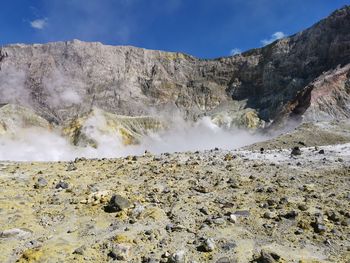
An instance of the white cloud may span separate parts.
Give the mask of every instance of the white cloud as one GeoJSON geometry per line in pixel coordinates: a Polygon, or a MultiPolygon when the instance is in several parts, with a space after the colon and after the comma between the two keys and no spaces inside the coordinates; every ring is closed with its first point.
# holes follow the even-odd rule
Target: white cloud
{"type": "Polygon", "coordinates": [[[48,23],[47,22],[48,19],[46,18],[42,19],[37,19],[30,22],[31,27],[37,29],[41,30],[45,28],[46,27],[48,23]]]}
{"type": "Polygon", "coordinates": [[[231,50],[230,53],[231,56],[241,54],[242,52],[242,50],[238,48],[235,48],[231,50]]]}
{"type": "Polygon", "coordinates": [[[261,40],[261,44],[264,46],[265,46],[279,39],[281,39],[287,36],[283,33],[284,32],[279,31],[277,32],[276,32],[272,34],[270,39],[265,39],[261,40]]]}

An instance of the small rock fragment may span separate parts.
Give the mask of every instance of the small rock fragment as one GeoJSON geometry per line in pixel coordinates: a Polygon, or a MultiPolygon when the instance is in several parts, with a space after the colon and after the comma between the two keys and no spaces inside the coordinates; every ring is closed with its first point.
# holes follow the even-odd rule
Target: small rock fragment
{"type": "Polygon", "coordinates": [[[315,232],[319,234],[321,234],[325,232],[326,230],[326,226],[324,224],[316,222],[315,222],[311,224],[313,225],[312,226],[315,232]]]}
{"type": "Polygon", "coordinates": [[[224,161],[230,161],[234,159],[234,156],[231,154],[226,154],[224,157],[224,161]]]}
{"type": "Polygon", "coordinates": [[[349,219],[345,219],[341,221],[341,225],[344,226],[349,226],[350,224],[350,219],[348,218],[349,219]]]}
{"type": "Polygon", "coordinates": [[[301,155],[301,151],[299,147],[297,146],[293,148],[291,152],[291,155],[296,155],[294,156],[298,155],[301,155]]]}
{"type": "Polygon", "coordinates": [[[268,219],[272,219],[276,216],[275,215],[274,213],[270,211],[266,211],[263,216],[264,218],[268,219]]]}
{"type": "Polygon", "coordinates": [[[74,163],[72,162],[68,164],[66,171],[72,171],[77,170],[77,169],[74,163]]]}
{"type": "Polygon", "coordinates": [[[111,213],[120,211],[130,207],[131,205],[131,203],[125,198],[119,195],[113,195],[109,202],[105,207],[105,211],[111,213]]]}
{"type": "Polygon", "coordinates": [[[226,251],[230,251],[232,250],[237,246],[235,242],[227,242],[225,243],[221,246],[222,250],[226,251]]]}
{"type": "Polygon", "coordinates": [[[256,262],[266,263],[270,263],[279,262],[279,261],[281,258],[280,256],[273,252],[268,252],[264,250],[261,250],[260,255],[257,259],[256,262]]]}
{"type": "Polygon", "coordinates": [[[9,238],[13,237],[20,238],[28,236],[32,234],[32,232],[30,230],[18,228],[15,228],[6,230],[0,232],[0,238],[9,238]]]}
{"type": "Polygon", "coordinates": [[[168,231],[172,231],[174,227],[174,225],[172,224],[167,224],[166,227],[167,232],[168,231]]]}
{"type": "Polygon", "coordinates": [[[171,263],[184,263],[185,261],[185,253],[182,249],[181,251],[178,251],[170,255],[169,259],[168,257],[168,262],[171,263]]]}
{"type": "Polygon", "coordinates": [[[85,250],[86,250],[86,246],[82,246],[78,248],[73,251],[73,254],[83,255],[85,250]]]}
{"type": "Polygon", "coordinates": [[[203,247],[206,252],[210,252],[214,251],[216,247],[215,242],[212,238],[209,238],[205,240],[203,244],[203,247]]]}
{"type": "Polygon", "coordinates": [[[226,222],[224,218],[216,218],[212,220],[214,224],[218,225],[222,225],[226,223],[224,222],[226,222]]]}
{"type": "Polygon", "coordinates": [[[288,212],[282,216],[285,218],[288,219],[295,219],[298,215],[299,214],[295,211],[293,210],[289,212],[288,212]]]}
{"type": "Polygon", "coordinates": [[[128,259],[130,255],[130,251],[131,247],[129,245],[125,244],[118,244],[113,247],[113,249],[109,252],[108,256],[115,260],[128,260],[128,259]]]}
{"type": "Polygon", "coordinates": [[[299,229],[301,228],[297,229],[294,233],[297,235],[300,235],[304,233],[303,229],[299,229]]]}
{"type": "Polygon", "coordinates": [[[205,207],[203,207],[198,210],[205,215],[209,215],[209,210],[205,207]]]}
{"type": "Polygon", "coordinates": [[[233,223],[236,223],[237,222],[237,218],[235,214],[231,214],[229,217],[229,221],[233,223]]]}
{"type": "Polygon", "coordinates": [[[231,258],[225,257],[223,257],[219,259],[215,262],[218,263],[232,263],[236,262],[236,261],[229,259],[231,258]]]}
{"type": "Polygon", "coordinates": [[[308,207],[304,204],[299,204],[298,207],[299,210],[304,211],[308,210],[308,207]]]}
{"type": "Polygon", "coordinates": [[[48,183],[46,179],[42,177],[39,177],[37,181],[34,185],[34,188],[37,189],[42,188],[46,186],[47,186],[48,183]]]}
{"type": "Polygon", "coordinates": [[[61,181],[57,184],[56,184],[55,188],[58,189],[67,189],[69,186],[67,182],[61,181]]]}
{"type": "Polygon", "coordinates": [[[142,263],[158,263],[159,261],[154,258],[150,257],[143,257],[142,259],[142,263]]]}
{"type": "Polygon", "coordinates": [[[336,222],[340,221],[340,217],[333,211],[329,211],[327,214],[328,219],[332,220],[332,221],[336,222]]]}
{"type": "Polygon", "coordinates": [[[247,210],[237,210],[239,211],[235,211],[234,214],[235,216],[240,217],[248,217],[250,216],[250,212],[247,210]]]}

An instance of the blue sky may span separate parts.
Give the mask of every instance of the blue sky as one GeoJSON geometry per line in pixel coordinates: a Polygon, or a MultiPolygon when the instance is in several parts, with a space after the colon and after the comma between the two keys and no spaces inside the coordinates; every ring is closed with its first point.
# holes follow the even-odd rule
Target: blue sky
{"type": "Polygon", "coordinates": [[[202,58],[211,58],[224,56],[264,45],[277,38],[293,34],[310,26],[336,9],[350,3],[343,0],[5,0],[1,2],[0,15],[0,44],[19,43],[42,43],[78,39],[86,41],[99,41],[106,44],[119,45],[130,45],[152,49],[184,52],[202,58]]]}

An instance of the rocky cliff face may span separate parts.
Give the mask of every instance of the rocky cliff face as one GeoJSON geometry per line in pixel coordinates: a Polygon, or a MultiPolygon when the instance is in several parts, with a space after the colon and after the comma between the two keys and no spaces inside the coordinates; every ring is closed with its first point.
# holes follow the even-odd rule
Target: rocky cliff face
{"type": "Polygon", "coordinates": [[[322,119],[327,120],[346,118],[350,118],[350,63],[347,66],[330,71],[323,74],[312,83],[306,87],[306,91],[310,90],[309,101],[310,101],[309,106],[304,114],[306,120],[322,119]]]}
{"type": "MultiPolygon", "coordinates": [[[[211,60],[201,60],[185,54],[149,50],[125,46],[108,46],[97,43],[87,43],[76,40],[69,42],[61,42],[36,45],[10,45],[0,49],[0,103],[15,103],[31,107],[50,122],[61,123],[71,118],[89,111],[95,106],[109,112],[125,115],[134,115],[149,114],[157,110],[163,111],[177,109],[183,112],[187,117],[194,118],[211,112],[226,111],[226,107],[232,110],[232,105],[240,104],[239,108],[257,115],[262,121],[279,120],[287,116],[304,114],[312,103],[310,94],[314,87],[313,83],[325,73],[332,75],[338,66],[347,69],[346,65],[350,62],[350,7],[347,6],[335,12],[309,29],[287,38],[279,40],[265,47],[249,51],[239,55],[211,60]]],[[[336,100],[340,96],[348,102],[337,104],[334,114],[329,114],[329,105],[323,108],[322,101],[318,101],[319,106],[308,111],[318,110],[318,114],[307,114],[308,118],[321,119],[325,116],[340,117],[349,117],[349,90],[347,83],[343,88],[334,93],[330,93],[329,101],[336,100]]],[[[342,82],[349,83],[349,74],[343,74],[342,82]]],[[[318,82],[319,91],[323,84],[318,82]]],[[[261,123],[258,119],[253,123],[261,123]]],[[[331,76],[328,81],[333,81],[331,76]]]]}

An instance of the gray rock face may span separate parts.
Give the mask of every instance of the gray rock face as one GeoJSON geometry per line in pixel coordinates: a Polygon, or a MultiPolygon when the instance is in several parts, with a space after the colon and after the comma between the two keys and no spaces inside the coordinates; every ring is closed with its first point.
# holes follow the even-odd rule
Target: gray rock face
{"type": "Polygon", "coordinates": [[[350,64],[324,73],[304,89],[304,92],[309,93],[308,98],[310,98],[309,106],[304,114],[304,118],[306,121],[321,120],[329,120],[345,118],[350,118],[350,64]]]}
{"type": "MultiPolygon", "coordinates": [[[[6,46],[0,49],[0,104],[15,103],[31,107],[46,119],[52,122],[61,123],[72,117],[87,112],[94,106],[109,112],[126,115],[135,115],[148,114],[154,110],[166,110],[179,109],[187,116],[193,118],[232,102],[257,110],[260,118],[266,121],[279,119],[290,114],[302,115],[309,106],[309,93],[313,88],[310,84],[327,71],[331,72],[339,65],[343,67],[350,62],[350,7],[346,6],[308,29],[290,37],[279,40],[265,47],[249,51],[239,55],[211,60],[201,60],[185,54],[149,50],[126,46],[108,46],[97,43],[87,43],[76,40],[68,42],[60,42],[45,44],[25,45],[19,44],[6,46]]],[[[340,108],[331,117],[344,117],[343,111],[349,104],[339,104],[340,108]]],[[[349,93],[349,88],[341,90],[343,96],[349,93]]],[[[349,74],[345,74],[344,84],[349,82],[349,74]]],[[[323,114],[318,114],[315,118],[323,118],[323,114]]]]}

